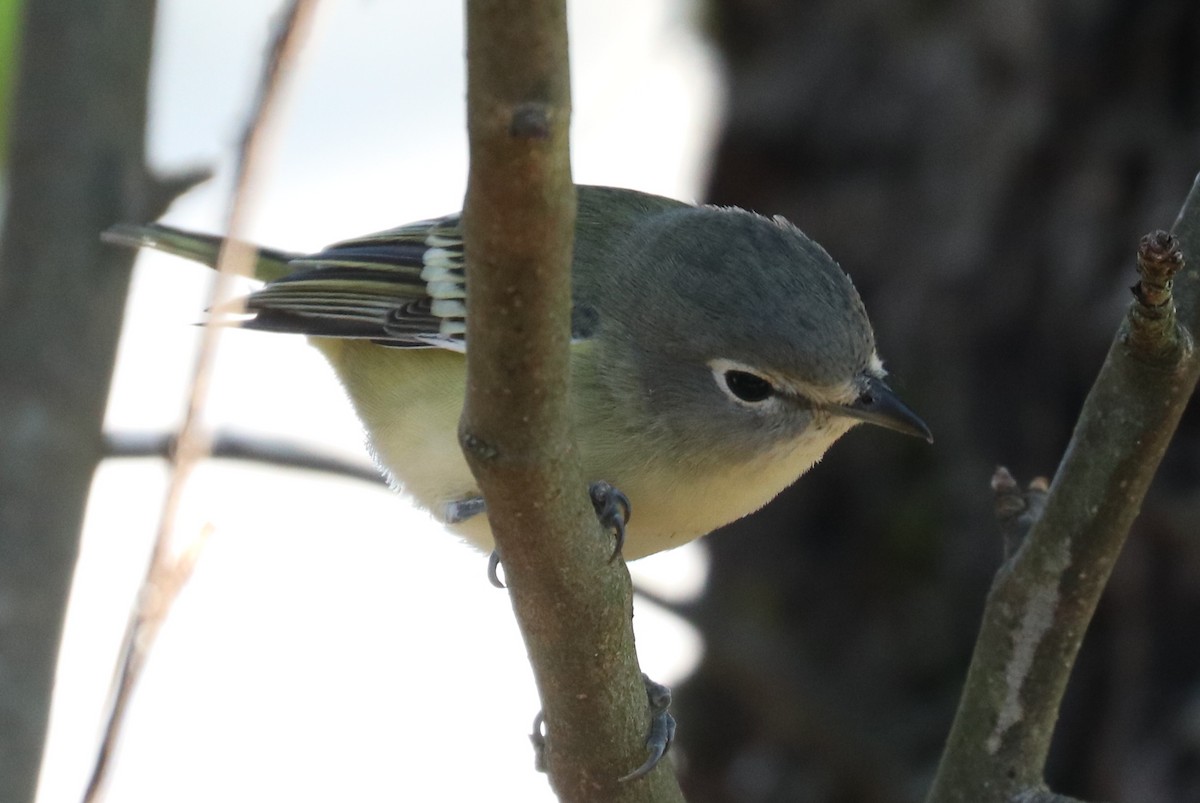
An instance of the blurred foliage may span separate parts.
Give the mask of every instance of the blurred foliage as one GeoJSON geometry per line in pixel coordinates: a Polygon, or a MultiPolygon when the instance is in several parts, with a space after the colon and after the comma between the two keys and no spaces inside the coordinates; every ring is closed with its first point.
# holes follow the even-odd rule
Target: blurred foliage
{"type": "MultiPolygon", "coordinates": [[[[708,641],[698,674],[677,692],[688,799],[693,803],[779,801],[905,803],[923,798],[951,721],[990,579],[1002,556],[988,482],[996,464],[1007,464],[1021,480],[1052,474],[1128,299],[1138,238],[1147,230],[1170,227],[1200,162],[1200,5],[1177,0],[1013,4],[1005,2],[710,0],[706,25],[727,66],[730,104],[707,199],[785,215],[826,247],[851,274],[864,297],[896,389],[931,424],[935,446],[864,427],[851,433],[821,464],[766,510],[707,539],[713,558],[710,585],[693,618],[708,641]]],[[[1193,409],[1182,423],[1085,644],[1065,705],[1048,777],[1056,790],[1088,799],[1200,801],[1200,473],[1200,419],[1193,409]]]]}
{"type": "Polygon", "coordinates": [[[22,14],[22,0],[0,0],[0,171],[2,171],[7,158],[7,148],[13,83],[15,79],[18,55],[18,35],[22,14]]]}

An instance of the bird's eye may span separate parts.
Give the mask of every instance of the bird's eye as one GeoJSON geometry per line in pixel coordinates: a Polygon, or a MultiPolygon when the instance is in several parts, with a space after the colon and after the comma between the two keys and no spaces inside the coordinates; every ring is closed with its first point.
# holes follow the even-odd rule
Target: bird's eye
{"type": "Polygon", "coordinates": [[[744,402],[753,403],[761,402],[769,398],[774,390],[771,384],[765,379],[755,374],[738,370],[726,370],[723,376],[727,388],[736,398],[744,402]]]}

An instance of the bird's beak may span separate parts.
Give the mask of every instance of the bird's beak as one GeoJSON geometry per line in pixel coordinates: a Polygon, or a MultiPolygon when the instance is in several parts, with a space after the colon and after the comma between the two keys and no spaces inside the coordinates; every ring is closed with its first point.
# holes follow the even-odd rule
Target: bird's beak
{"type": "Polygon", "coordinates": [[[924,439],[930,443],[934,442],[932,433],[922,419],[903,403],[891,389],[880,379],[873,377],[868,377],[859,398],[852,403],[834,408],[839,414],[924,439]]]}

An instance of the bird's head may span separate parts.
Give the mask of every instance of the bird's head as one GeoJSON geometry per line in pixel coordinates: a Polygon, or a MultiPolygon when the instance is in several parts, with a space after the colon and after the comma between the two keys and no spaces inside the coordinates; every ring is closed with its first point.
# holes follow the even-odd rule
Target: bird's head
{"type": "Polygon", "coordinates": [[[622,299],[637,298],[637,305],[607,312],[628,334],[618,339],[636,350],[629,363],[649,419],[670,430],[664,441],[698,444],[733,455],[757,453],[803,439],[824,443],[821,451],[857,423],[866,422],[932,441],[928,427],[884,382],[885,371],[876,351],[874,333],[861,300],[849,277],[822,248],[789,223],[736,209],[686,207],[662,213],[645,223],[621,264],[626,267],[614,278],[632,286],[622,299]]]}

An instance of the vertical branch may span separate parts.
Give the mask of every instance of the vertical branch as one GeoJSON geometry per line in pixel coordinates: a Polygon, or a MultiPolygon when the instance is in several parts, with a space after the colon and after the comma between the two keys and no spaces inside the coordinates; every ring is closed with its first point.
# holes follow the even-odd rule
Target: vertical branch
{"type": "MultiPolygon", "coordinates": [[[[150,560],[124,639],[115,676],[102,738],[83,798],[86,803],[100,800],[129,702],[147,656],[174,601],[189,578],[208,534],[207,528],[178,545],[175,530],[177,514],[190,473],[211,452],[211,442],[204,425],[203,414],[222,326],[205,327],[192,373],[187,411],[171,457],[172,470],[150,560]]],[[[218,275],[211,292],[209,307],[228,297],[233,279],[253,272],[253,250],[236,238],[253,200],[252,191],[257,187],[263,167],[264,146],[272,132],[270,126],[278,106],[282,79],[304,43],[316,8],[316,0],[292,0],[282,15],[260,83],[255,105],[243,136],[227,228],[230,235],[217,262],[218,275]]]]}
{"type": "Polygon", "coordinates": [[[546,763],[555,792],[565,801],[680,799],[672,773],[659,769],[643,780],[622,785],[616,780],[643,762],[649,714],[632,641],[630,577],[621,562],[609,563],[612,540],[600,530],[587,498],[568,419],[570,272],[575,197],[569,169],[568,134],[570,107],[565,4],[562,0],[467,0],[468,112],[471,162],[464,223],[468,272],[468,391],[459,438],[486,500],[489,518],[544,707],[547,736],[546,763]]]}

